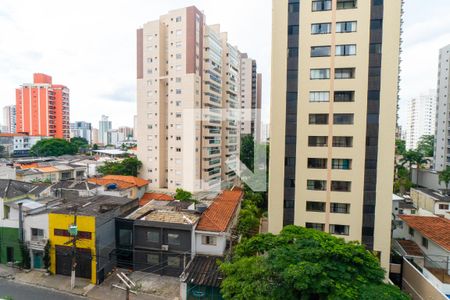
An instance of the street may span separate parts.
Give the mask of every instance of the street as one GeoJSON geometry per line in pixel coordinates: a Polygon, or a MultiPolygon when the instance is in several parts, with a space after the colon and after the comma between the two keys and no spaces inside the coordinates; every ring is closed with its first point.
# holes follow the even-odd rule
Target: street
{"type": "Polygon", "coordinates": [[[48,289],[22,284],[12,281],[0,279],[0,299],[3,299],[8,296],[6,299],[19,300],[31,299],[36,300],[48,300],[50,299],[67,300],[85,299],[87,298],[79,297],[62,293],[48,289]]]}

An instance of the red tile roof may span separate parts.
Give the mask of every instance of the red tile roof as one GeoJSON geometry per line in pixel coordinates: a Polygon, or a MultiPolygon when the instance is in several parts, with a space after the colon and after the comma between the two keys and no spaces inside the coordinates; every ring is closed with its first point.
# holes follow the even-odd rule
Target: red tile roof
{"type": "Polygon", "coordinates": [[[225,232],[228,228],[232,220],[235,215],[237,209],[243,196],[243,191],[239,189],[235,189],[231,191],[223,191],[214,201],[202,215],[196,229],[202,231],[225,232]]]}
{"type": "Polygon", "coordinates": [[[140,178],[131,176],[112,175],[108,175],[101,178],[92,178],[88,179],[88,182],[94,183],[100,185],[117,184],[117,186],[121,189],[127,189],[133,187],[142,187],[148,185],[148,181],[140,178]]]}
{"type": "Polygon", "coordinates": [[[408,226],[418,231],[425,237],[431,240],[442,247],[448,251],[450,251],[450,220],[440,217],[422,216],[404,215],[400,215],[400,218],[406,222],[408,226]]]}
{"type": "Polygon", "coordinates": [[[171,196],[166,194],[160,193],[153,193],[149,192],[151,193],[145,193],[143,197],[141,198],[139,202],[139,206],[143,206],[145,205],[152,200],[153,200],[171,201],[175,199],[171,196]]]}

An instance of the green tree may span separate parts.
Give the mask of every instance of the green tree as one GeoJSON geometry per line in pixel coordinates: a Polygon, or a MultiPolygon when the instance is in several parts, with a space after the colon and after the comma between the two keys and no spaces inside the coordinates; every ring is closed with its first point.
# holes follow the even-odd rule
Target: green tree
{"type": "Polygon", "coordinates": [[[30,269],[31,267],[31,262],[30,251],[25,242],[19,240],[19,245],[22,258],[21,263],[21,267],[24,269],[30,269]]]}
{"type": "Polygon", "coordinates": [[[426,157],[433,157],[434,153],[434,135],[425,135],[421,137],[418,143],[417,150],[417,151],[421,153],[426,157]]]}
{"type": "Polygon", "coordinates": [[[5,150],[5,146],[1,145],[0,146],[0,158],[6,157],[5,156],[5,152],[4,154],[5,150]]]}
{"type": "Polygon", "coordinates": [[[80,149],[88,149],[89,147],[89,143],[85,138],[79,137],[74,137],[70,139],[70,143],[76,147],[78,153],[79,151],[80,153],[80,149]]]}
{"type": "Polygon", "coordinates": [[[240,155],[240,159],[242,163],[246,165],[249,170],[253,171],[254,169],[254,149],[255,145],[253,137],[250,135],[244,135],[241,139],[240,155]]]}
{"type": "Polygon", "coordinates": [[[403,155],[406,151],[406,143],[405,141],[400,139],[396,139],[396,144],[395,142],[396,148],[396,152],[395,150],[396,155],[403,155]]]}
{"type": "Polygon", "coordinates": [[[410,173],[404,166],[398,165],[400,166],[396,166],[396,178],[394,182],[394,193],[400,193],[401,195],[405,194],[406,191],[409,191],[412,186],[412,183],[410,179],[410,173]]]}
{"type": "Polygon", "coordinates": [[[99,148],[97,144],[94,144],[92,148],[92,150],[98,150],[99,148]]]}
{"type": "Polygon", "coordinates": [[[47,240],[47,242],[44,248],[44,253],[43,260],[44,266],[48,273],[49,271],[50,273],[51,260],[50,253],[51,247],[50,240],[47,240]]]}
{"type": "Polygon", "coordinates": [[[55,139],[44,139],[39,141],[31,148],[30,153],[33,156],[52,156],[71,155],[76,154],[78,150],[76,146],[67,141],[63,139],[59,139],[53,138],[55,139]]]}
{"type": "Polygon", "coordinates": [[[326,233],[291,225],[284,228],[279,235],[267,234],[261,234],[240,243],[235,249],[234,257],[229,262],[221,263],[220,268],[225,276],[221,286],[221,291],[224,299],[282,299],[287,300],[302,299],[306,300],[313,299],[347,300],[366,299],[375,293],[380,300],[405,300],[409,298],[397,289],[392,287],[388,287],[383,282],[385,273],[380,266],[376,257],[356,242],[349,242],[326,233]]]}
{"type": "Polygon", "coordinates": [[[447,165],[446,169],[438,173],[439,184],[441,184],[441,182],[444,182],[446,187],[446,194],[449,195],[449,191],[450,177],[450,167],[448,166],[447,165]]]}
{"type": "Polygon", "coordinates": [[[192,193],[188,191],[186,191],[180,188],[177,188],[176,191],[176,193],[174,197],[176,200],[185,201],[190,201],[192,198],[192,193]]]}
{"type": "Polygon", "coordinates": [[[140,169],[142,166],[142,162],[137,159],[138,158],[133,157],[129,157],[122,160],[123,161],[106,162],[104,165],[97,168],[97,171],[103,175],[116,175],[133,176],[137,177],[140,169]]]}

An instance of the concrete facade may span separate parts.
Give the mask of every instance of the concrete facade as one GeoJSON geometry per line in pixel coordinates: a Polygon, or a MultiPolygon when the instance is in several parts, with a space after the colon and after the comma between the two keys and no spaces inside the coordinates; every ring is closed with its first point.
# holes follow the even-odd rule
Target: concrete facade
{"type": "Polygon", "coordinates": [[[271,150],[269,185],[269,232],[278,233],[284,225],[293,224],[314,228],[338,235],[348,240],[358,240],[379,254],[383,268],[388,269],[390,249],[391,212],[392,190],[398,85],[401,15],[402,1],[357,1],[348,1],[345,7],[338,7],[336,1],[320,2],[273,0],[271,119],[270,140],[271,150]]]}
{"type": "Polygon", "coordinates": [[[436,126],[436,90],[431,90],[427,93],[425,93],[416,98],[411,98],[408,103],[407,124],[405,129],[406,135],[406,145],[407,149],[416,149],[421,137],[425,135],[434,135],[436,126]]]}

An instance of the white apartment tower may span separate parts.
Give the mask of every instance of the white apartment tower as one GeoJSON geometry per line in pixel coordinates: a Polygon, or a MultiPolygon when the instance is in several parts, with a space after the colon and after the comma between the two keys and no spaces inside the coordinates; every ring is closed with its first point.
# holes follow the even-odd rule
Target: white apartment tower
{"type": "Polygon", "coordinates": [[[450,143],[449,118],[449,109],[450,105],[449,98],[450,72],[449,74],[450,64],[450,45],[440,49],[439,58],[437,97],[436,120],[435,140],[434,165],[435,171],[442,171],[448,166],[450,166],[450,155],[449,151],[450,143]]]}
{"type": "Polygon", "coordinates": [[[3,109],[3,120],[4,124],[2,124],[6,126],[6,131],[9,133],[16,133],[16,107],[15,105],[11,105],[9,106],[5,106],[3,109]]]}
{"type": "Polygon", "coordinates": [[[236,175],[227,162],[234,160],[239,154],[239,118],[235,122],[226,118],[226,114],[236,114],[231,109],[239,108],[240,64],[240,52],[228,43],[226,33],[221,33],[218,25],[206,26],[204,14],[195,7],[191,7],[174,10],[156,20],[144,24],[143,28],[137,30],[137,124],[138,156],[142,163],[141,176],[149,180],[151,188],[167,188],[173,190],[181,188],[191,191],[218,189],[235,180],[236,175]]]}
{"type": "Polygon", "coordinates": [[[99,120],[98,138],[98,142],[103,145],[105,146],[111,143],[110,142],[108,139],[108,133],[112,128],[112,122],[110,121],[108,116],[102,115],[101,118],[100,122],[99,120]]]}
{"type": "Polygon", "coordinates": [[[422,94],[417,98],[411,98],[408,104],[407,119],[405,133],[406,131],[406,145],[407,149],[416,149],[421,137],[425,135],[434,135],[436,122],[436,90],[430,90],[427,94],[422,94]]]}

